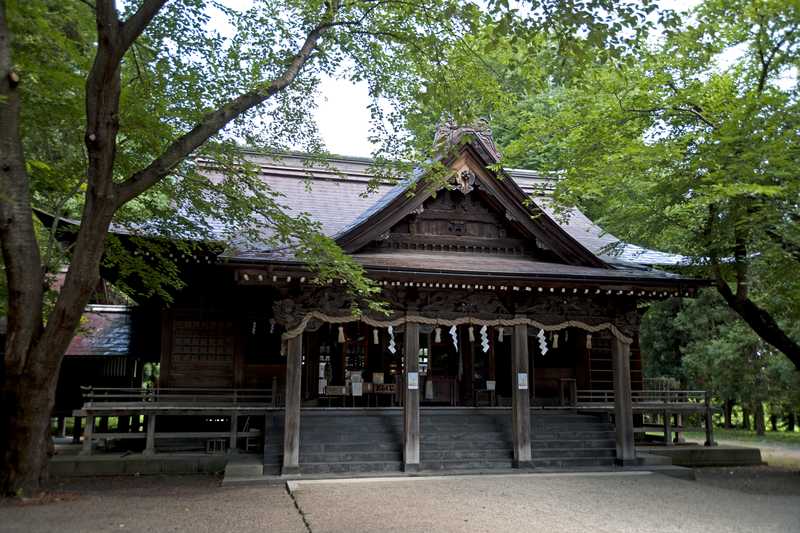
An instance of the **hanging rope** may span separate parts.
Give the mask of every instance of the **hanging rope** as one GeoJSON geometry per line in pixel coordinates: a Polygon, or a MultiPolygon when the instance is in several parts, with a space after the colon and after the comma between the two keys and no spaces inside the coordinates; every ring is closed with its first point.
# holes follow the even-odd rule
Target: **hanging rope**
{"type": "Polygon", "coordinates": [[[489,320],[466,316],[453,319],[431,318],[415,315],[402,316],[389,320],[378,320],[364,316],[359,317],[351,315],[339,316],[333,316],[317,311],[311,311],[305,315],[298,325],[282,334],[284,340],[296,337],[304,332],[309,321],[317,320],[333,324],[342,324],[359,321],[363,322],[373,327],[382,328],[395,327],[410,323],[438,326],[458,326],[466,324],[484,325],[490,327],[512,327],[518,325],[526,325],[546,331],[557,331],[572,327],[582,329],[588,332],[587,341],[587,348],[591,349],[591,333],[607,330],[620,341],[626,344],[631,344],[633,340],[621,332],[614,324],[607,322],[595,325],[591,325],[580,321],[570,320],[555,324],[548,325],[526,317],[522,317],[506,319],[493,319],[489,320]]]}

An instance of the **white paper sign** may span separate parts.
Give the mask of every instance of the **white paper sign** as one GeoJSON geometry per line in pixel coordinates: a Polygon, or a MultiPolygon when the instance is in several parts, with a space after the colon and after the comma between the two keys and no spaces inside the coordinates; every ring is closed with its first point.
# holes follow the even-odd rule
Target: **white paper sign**
{"type": "Polygon", "coordinates": [[[408,388],[410,390],[417,390],[419,387],[419,376],[418,372],[408,372],[407,376],[408,388]]]}
{"type": "Polygon", "coordinates": [[[486,389],[489,391],[495,391],[496,389],[496,381],[491,380],[487,380],[486,383],[486,389]]]}
{"type": "Polygon", "coordinates": [[[362,382],[354,381],[351,384],[351,388],[352,396],[362,396],[363,393],[362,382]]]}
{"type": "Polygon", "coordinates": [[[526,373],[518,373],[518,389],[521,390],[527,390],[528,388],[528,374],[526,373]]]}
{"type": "Polygon", "coordinates": [[[327,382],[324,378],[320,378],[318,381],[318,394],[320,395],[324,395],[326,391],[327,382]]]}

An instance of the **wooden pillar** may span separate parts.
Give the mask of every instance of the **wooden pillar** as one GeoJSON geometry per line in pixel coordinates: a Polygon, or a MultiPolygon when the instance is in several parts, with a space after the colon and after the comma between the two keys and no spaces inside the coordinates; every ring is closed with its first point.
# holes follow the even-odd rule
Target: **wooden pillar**
{"type": "Polygon", "coordinates": [[[238,422],[238,415],[234,413],[230,417],[231,428],[230,429],[230,437],[228,451],[229,453],[234,454],[238,452],[237,444],[238,422]]]}
{"type": "Polygon", "coordinates": [[[62,438],[66,436],[66,431],[65,416],[58,416],[57,419],[57,435],[62,438]]]}
{"type": "Polygon", "coordinates": [[[403,407],[403,471],[418,471],[420,460],[420,434],[419,405],[420,401],[419,388],[419,324],[407,322],[405,333],[405,364],[403,384],[404,388],[403,407]]]}
{"type": "Polygon", "coordinates": [[[513,451],[513,468],[519,468],[533,467],[531,450],[530,427],[529,366],[527,325],[514,325],[514,342],[512,350],[512,429],[513,451]]]}
{"type": "Polygon", "coordinates": [[[680,444],[684,444],[686,442],[683,433],[683,415],[680,413],[676,413],[675,418],[675,434],[674,443],[680,444]]]}
{"type": "Polygon", "coordinates": [[[302,333],[288,340],[287,359],[287,369],[284,426],[284,439],[282,475],[291,475],[300,473],[299,460],[300,436],[301,390],[302,386],[302,333]]]}
{"type": "Polygon", "coordinates": [[[706,437],[704,445],[707,446],[716,446],[713,436],[713,412],[711,408],[711,396],[710,392],[706,391],[705,394],[705,431],[706,437]]]}
{"type": "Polygon", "coordinates": [[[72,440],[74,444],[80,443],[81,434],[82,430],[82,421],[83,417],[79,416],[75,416],[73,419],[72,440]]]}
{"type": "Polygon", "coordinates": [[[146,436],[146,445],[144,451],[144,455],[155,455],[155,429],[157,416],[155,414],[151,414],[146,416],[147,431],[146,436]]]}
{"type": "Polygon", "coordinates": [[[672,414],[668,411],[664,411],[663,415],[664,429],[664,437],[666,446],[673,446],[672,435],[672,431],[671,420],[672,414]]]}
{"type": "Polygon", "coordinates": [[[612,341],[612,354],[614,389],[614,407],[616,438],[616,460],[618,464],[625,465],[635,464],[636,460],[633,427],[632,404],[630,369],[630,345],[625,343],[614,337],[612,341]]]}
{"type": "Polygon", "coordinates": [[[86,417],[86,426],[84,432],[83,439],[83,447],[81,453],[83,455],[91,455],[92,451],[93,442],[93,436],[95,420],[94,416],[90,415],[86,417]]]}

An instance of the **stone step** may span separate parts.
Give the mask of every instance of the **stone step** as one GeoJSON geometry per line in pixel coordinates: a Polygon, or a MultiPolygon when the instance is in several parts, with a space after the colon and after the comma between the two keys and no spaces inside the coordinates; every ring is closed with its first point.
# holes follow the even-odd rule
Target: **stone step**
{"type": "Polygon", "coordinates": [[[576,432],[560,431],[558,432],[532,432],[531,438],[534,440],[540,440],[544,441],[553,440],[597,440],[614,439],[615,435],[613,431],[584,431],[576,432]]]}
{"type": "Polygon", "coordinates": [[[532,453],[534,458],[542,457],[545,458],[605,458],[609,457],[614,458],[616,454],[616,448],[596,449],[569,448],[559,449],[539,449],[533,448],[532,453]]]}
{"type": "Polygon", "coordinates": [[[480,470],[507,469],[512,467],[512,461],[509,457],[508,459],[488,460],[473,460],[475,461],[454,460],[420,461],[420,469],[425,470],[480,470]]]}
{"type": "Polygon", "coordinates": [[[310,463],[300,463],[301,473],[308,474],[362,473],[375,472],[400,472],[402,469],[402,461],[380,461],[378,462],[359,462],[337,463],[326,462],[310,463]]]}
{"type": "Polygon", "coordinates": [[[558,439],[550,440],[544,440],[538,439],[533,442],[533,446],[538,449],[578,448],[595,449],[610,448],[614,448],[616,444],[613,439],[583,440],[562,440],[558,439]]]}
{"type": "Polygon", "coordinates": [[[500,449],[512,449],[512,443],[510,438],[505,440],[487,441],[474,440],[476,441],[465,440],[453,442],[444,440],[432,441],[421,440],[420,447],[425,450],[444,450],[444,451],[457,449],[462,450],[500,449]]]}
{"type": "Polygon", "coordinates": [[[504,459],[509,460],[512,458],[512,451],[510,447],[507,448],[499,448],[475,450],[429,450],[422,448],[420,452],[422,461],[438,461],[479,460],[500,460],[504,459]]]}
{"type": "Polygon", "coordinates": [[[401,445],[400,438],[395,441],[389,442],[363,442],[343,443],[339,442],[335,443],[322,443],[320,442],[306,443],[301,442],[300,452],[314,453],[339,452],[351,452],[388,451],[401,451],[401,445]]]}
{"type": "Polygon", "coordinates": [[[539,468],[557,468],[572,469],[584,467],[609,467],[614,465],[614,458],[550,458],[538,457],[533,460],[534,467],[539,468]]]}
{"type": "Polygon", "coordinates": [[[300,457],[300,465],[308,463],[322,463],[326,462],[335,463],[357,463],[397,461],[402,459],[402,453],[398,451],[351,452],[303,453],[301,450],[300,457]]]}

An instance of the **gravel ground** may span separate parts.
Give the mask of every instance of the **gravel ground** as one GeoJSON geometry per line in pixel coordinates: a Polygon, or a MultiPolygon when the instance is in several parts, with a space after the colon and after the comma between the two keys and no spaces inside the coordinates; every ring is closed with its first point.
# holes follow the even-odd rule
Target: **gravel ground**
{"type": "Polygon", "coordinates": [[[800,531],[800,497],[753,494],[701,482],[684,481],[655,474],[635,475],[536,475],[458,477],[377,482],[327,483],[301,483],[294,494],[313,532],[397,531],[406,533],[429,531],[607,532],[773,532],[800,531]]]}
{"type": "Polygon", "coordinates": [[[800,473],[768,467],[699,470],[697,482],[684,481],[656,474],[549,474],[344,480],[298,483],[291,497],[283,486],[249,485],[221,487],[219,478],[202,476],[76,479],[56,484],[45,503],[0,502],[0,532],[44,532],[167,531],[196,533],[233,531],[306,532],[305,518],[314,533],[337,532],[401,531],[405,533],[462,531],[589,532],[800,532],[800,473]]]}
{"type": "Polygon", "coordinates": [[[57,531],[61,533],[84,532],[189,532],[194,533],[217,532],[306,532],[305,526],[284,486],[259,486],[221,487],[219,478],[202,476],[145,476],[137,478],[102,478],[69,480],[52,487],[53,495],[62,499],[46,503],[0,504],[0,532],[33,533],[57,531]]]}

